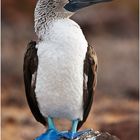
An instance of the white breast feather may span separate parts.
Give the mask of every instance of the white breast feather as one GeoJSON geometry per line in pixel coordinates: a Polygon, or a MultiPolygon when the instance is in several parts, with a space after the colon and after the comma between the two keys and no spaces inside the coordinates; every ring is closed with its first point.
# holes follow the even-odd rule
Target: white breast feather
{"type": "Polygon", "coordinates": [[[37,76],[36,89],[35,88],[36,95],[39,105],[41,112],[45,117],[49,116],[57,118],[66,118],[71,120],[80,118],[82,121],[83,113],[83,61],[84,61],[87,49],[87,42],[79,26],[73,21],[69,19],[62,19],[52,23],[48,33],[44,36],[44,40],[40,42],[37,46],[38,50],[39,65],[38,66],[37,76]]]}

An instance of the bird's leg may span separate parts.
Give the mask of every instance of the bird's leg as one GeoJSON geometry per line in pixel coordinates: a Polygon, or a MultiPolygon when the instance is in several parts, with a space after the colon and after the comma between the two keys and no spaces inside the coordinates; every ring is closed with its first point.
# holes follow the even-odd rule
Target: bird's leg
{"type": "Polygon", "coordinates": [[[72,123],[72,127],[70,131],[68,133],[70,137],[70,139],[75,139],[73,138],[77,137],[77,133],[75,132],[77,132],[77,128],[79,120],[77,119],[78,120],[73,120],[72,123]]]}
{"type": "Polygon", "coordinates": [[[73,120],[72,123],[72,127],[70,131],[72,133],[76,133],[77,132],[77,128],[79,120],[77,119],[78,120],[73,120]]]}
{"type": "Polygon", "coordinates": [[[90,131],[92,130],[90,129],[89,129],[81,131],[78,132],[77,129],[77,125],[78,127],[79,120],[77,119],[78,120],[73,120],[72,123],[72,127],[69,133],[70,137],[70,139],[75,139],[77,137],[89,132],[90,131]]]}
{"type": "Polygon", "coordinates": [[[56,127],[55,126],[52,118],[48,116],[47,120],[48,118],[48,129],[51,129],[56,130],[56,127]]]}

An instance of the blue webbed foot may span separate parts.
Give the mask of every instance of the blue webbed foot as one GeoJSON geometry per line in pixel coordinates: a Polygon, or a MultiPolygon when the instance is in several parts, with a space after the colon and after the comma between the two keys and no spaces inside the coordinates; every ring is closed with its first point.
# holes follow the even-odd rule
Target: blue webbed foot
{"type": "Polygon", "coordinates": [[[44,133],[35,139],[36,140],[58,140],[58,131],[54,129],[50,129],[48,130],[44,133]]]}

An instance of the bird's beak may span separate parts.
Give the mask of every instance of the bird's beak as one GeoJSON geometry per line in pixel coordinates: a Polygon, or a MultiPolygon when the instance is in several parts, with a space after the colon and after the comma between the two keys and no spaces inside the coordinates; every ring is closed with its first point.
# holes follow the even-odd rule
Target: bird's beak
{"type": "Polygon", "coordinates": [[[94,4],[102,2],[106,2],[111,1],[113,0],[69,0],[69,4],[68,2],[64,7],[67,11],[74,12],[82,8],[87,7],[94,4]]]}

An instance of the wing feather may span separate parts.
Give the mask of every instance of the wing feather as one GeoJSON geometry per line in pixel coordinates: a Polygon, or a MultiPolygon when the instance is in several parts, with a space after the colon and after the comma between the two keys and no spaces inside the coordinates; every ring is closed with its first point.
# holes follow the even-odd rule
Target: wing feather
{"type": "Polygon", "coordinates": [[[35,41],[31,41],[28,45],[24,58],[23,73],[24,71],[24,79],[25,89],[27,101],[29,105],[30,109],[36,120],[43,124],[44,125],[48,124],[47,123],[45,119],[41,113],[40,112],[36,98],[35,91],[36,78],[37,72],[38,63],[37,50],[35,47],[36,46],[36,42],[35,41]]]}
{"type": "Polygon", "coordinates": [[[86,120],[91,109],[92,104],[93,100],[93,96],[94,94],[97,81],[97,69],[98,63],[96,54],[92,46],[89,45],[87,50],[86,57],[84,62],[84,66],[83,79],[84,79],[83,82],[83,95],[84,107],[83,107],[84,109],[83,120],[79,122],[78,127],[79,130],[80,128],[86,120]]]}

